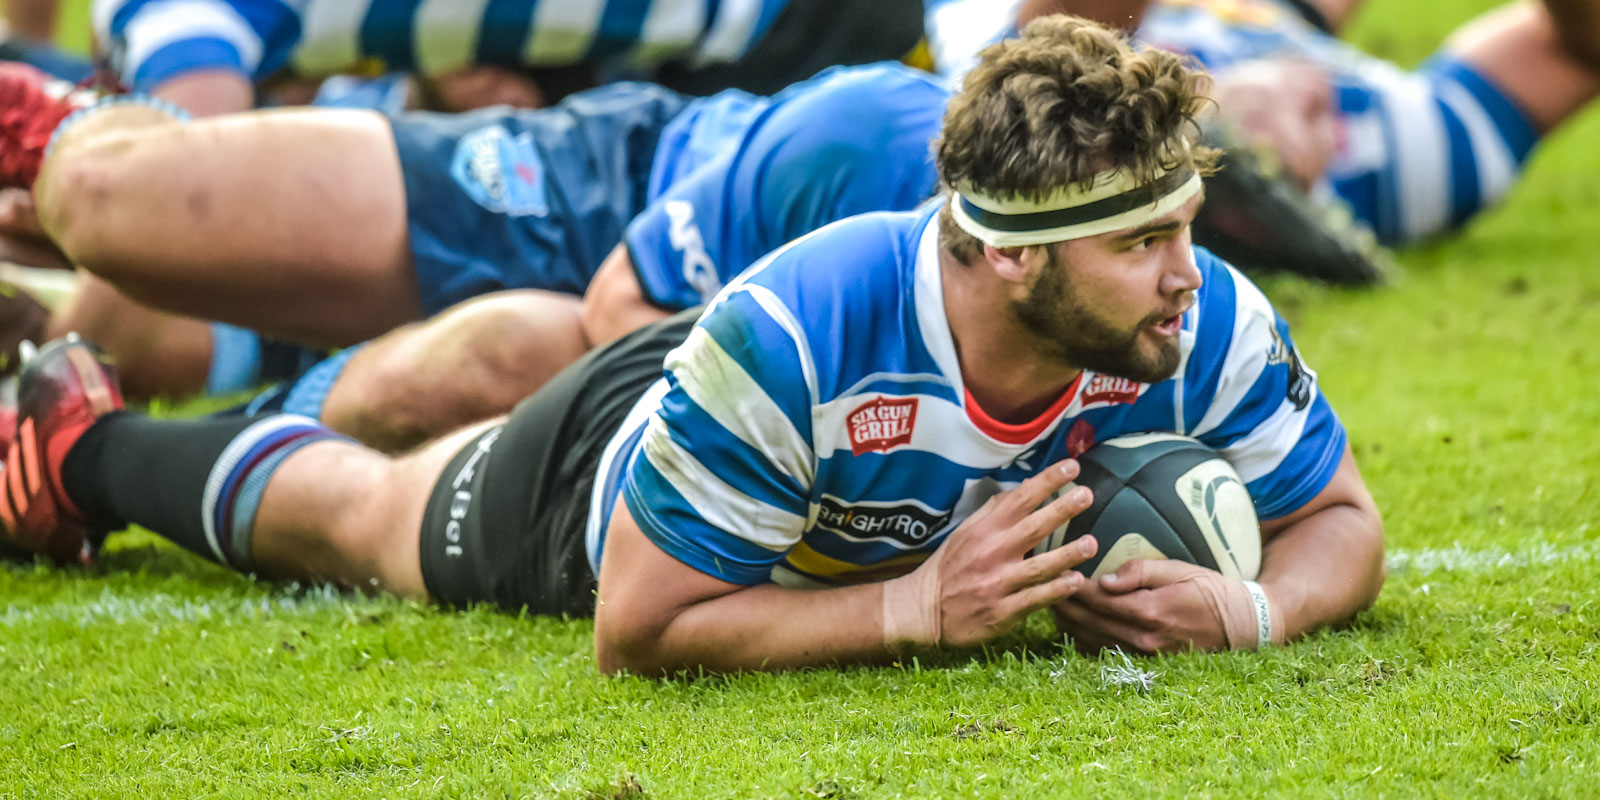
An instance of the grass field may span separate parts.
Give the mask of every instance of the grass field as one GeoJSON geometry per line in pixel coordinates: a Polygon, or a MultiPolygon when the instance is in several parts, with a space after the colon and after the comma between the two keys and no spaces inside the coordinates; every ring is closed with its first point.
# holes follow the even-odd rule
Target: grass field
{"type": "MultiPolygon", "coordinates": [[[[1285,280],[1266,284],[1348,426],[1365,475],[1388,519],[1390,579],[1376,606],[1349,627],[1260,654],[1186,655],[1138,662],[1156,677],[1146,692],[1102,680],[1113,659],[1084,658],[1061,646],[1044,619],[994,649],[890,668],[656,681],[598,676],[591,657],[590,623],[457,612],[240,578],[139,534],[123,536],[96,571],[0,566],[0,798],[349,797],[1092,797],[1292,795],[1487,797],[1595,796],[1600,765],[1600,605],[1592,577],[1600,568],[1600,526],[1593,526],[1600,473],[1600,274],[1594,239],[1600,220],[1600,114],[1590,113],[1545,144],[1511,198],[1452,240],[1400,254],[1405,276],[1381,292],[1342,292],[1285,280]]],[[[1355,38],[1408,64],[1486,0],[1389,0],[1360,18],[1355,38]]]]}

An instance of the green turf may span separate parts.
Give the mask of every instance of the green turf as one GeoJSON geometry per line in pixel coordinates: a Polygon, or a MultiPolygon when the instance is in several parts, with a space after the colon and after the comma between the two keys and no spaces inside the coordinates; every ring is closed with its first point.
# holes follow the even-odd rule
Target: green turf
{"type": "MultiPolygon", "coordinates": [[[[1592,241],[1600,213],[1600,114],[1589,114],[1546,145],[1509,201],[1451,241],[1401,254],[1405,276],[1383,292],[1341,292],[1285,280],[1266,283],[1343,417],[1388,524],[1391,577],[1375,608],[1350,627],[1262,654],[1189,655],[1136,662],[1155,677],[1147,690],[1105,682],[1106,661],[1064,652],[1043,620],[990,650],[895,668],[658,681],[596,675],[589,649],[590,624],[460,612],[249,581],[139,535],[124,537],[100,570],[0,569],[0,798],[83,797],[969,797],[1332,795],[1472,797],[1593,796],[1600,767],[1597,573],[1600,545],[1591,524],[1600,474],[1600,407],[1594,377],[1600,369],[1600,274],[1592,241]]],[[[1461,3],[1438,1],[1377,6],[1356,24],[1357,35],[1410,63],[1467,12],[1461,3]]]]}

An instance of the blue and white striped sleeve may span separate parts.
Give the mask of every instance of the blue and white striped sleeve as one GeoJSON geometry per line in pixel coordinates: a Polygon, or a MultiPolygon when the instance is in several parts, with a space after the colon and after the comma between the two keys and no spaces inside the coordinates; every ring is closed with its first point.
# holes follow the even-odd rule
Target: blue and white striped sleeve
{"type": "Polygon", "coordinates": [[[1294,347],[1286,324],[1257,287],[1219,260],[1210,269],[1194,345],[1185,368],[1183,409],[1186,432],[1217,450],[1240,472],[1263,520],[1282,517],[1305,505],[1328,484],[1338,467],[1346,444],[1345,430],[1317,384],[1316,373],[1306,366],[1294,347]]]}
{"type": "Polygon", "coordinates": [[[148,91],[170,79],[200,71],[229,70],[256,82],[284,64],[300,35],[300,16],[283,0],[96,0],[92,11],[96,34],[108,49],[114,67],[122,81],[137,91],[148,91]]]}
{"type": "Polygon", "coordinates": [[[725,294],[666,360],[668,391],[645,429],[622,486],[629,511],[647,537],[669,555],[705,573],[728,582],[749,585],[768,581],[771,569],[799,539],[806,525],[815,466],[810,419],[814,380],[804,336],[796,320],[768,289],[746,284],[725,294]]]}

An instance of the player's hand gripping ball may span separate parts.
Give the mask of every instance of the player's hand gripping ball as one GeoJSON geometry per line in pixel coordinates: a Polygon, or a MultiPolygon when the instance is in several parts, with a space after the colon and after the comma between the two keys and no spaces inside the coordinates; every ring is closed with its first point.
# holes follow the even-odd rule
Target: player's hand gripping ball
{"type": "Polygon", "coordinates": [[[1098,541],[1097,555],[1076,568],[1092,578],[1111,573],[1130,559],[1176,559],[1213,569],[1232,579],[1253,580],[1259,573],[1262,540],[1253,502],[1236,471],[1218,453],[1195,439],[1166,432],[1123,435],[1103,442],[1078,457],[1081,470],[1077,481],[1060,490],[1065,493],[1075,485],[1086,485],[1093,491],[1093,505],[1044,539],[1033,551],[1040,554],[1088,533],[1098,541]]]}

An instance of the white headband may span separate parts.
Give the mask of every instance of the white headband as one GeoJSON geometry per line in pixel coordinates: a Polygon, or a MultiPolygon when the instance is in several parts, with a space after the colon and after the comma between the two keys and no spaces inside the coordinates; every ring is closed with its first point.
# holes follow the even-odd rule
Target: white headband
{"type": "Polygon", "coordinates": [[[1058,189],[1039,202],[1018,198],[1003,199],[984,194],[969,186],[954,192],[951,201],[953,218],[964,231],[993,247],[1014,247],[1036,245],[1092,236],[1137,226],[1172,212],[1201,190],[1201,176],[1189,167],[1167,171],[1146,183],[1140,183],[1123,168],[1100,173],[1090,181],[1058,189]]]}

